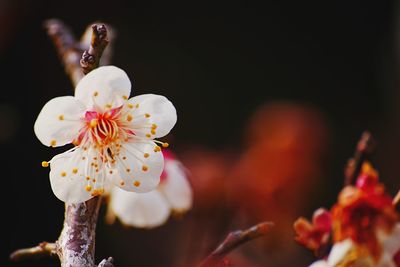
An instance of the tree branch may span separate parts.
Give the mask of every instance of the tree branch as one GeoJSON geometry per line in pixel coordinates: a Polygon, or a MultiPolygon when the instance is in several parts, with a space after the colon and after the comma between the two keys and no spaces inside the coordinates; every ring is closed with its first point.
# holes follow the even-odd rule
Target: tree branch
{"type": "Polygon", "coordinates": [[[48,34],[56,48],[60,59],[64,67],[66,73],[69,77],[73,84],[77,84],[84,75],[80,65],[80,61],[81,57],[83,51],[81,49],[79,44],[76,40],[69,27],[61,21],[57,19],[52,19],[45,21],[44,26],[48,34]]]}
{"type": "Polygon", "coordinates": [[[263,222],[249,228],[245,230],[239,230],[229,233],[223,242],[198,266],[201,267],[209,267],[226,266],[223,261],[226,256],[232,251],[243,244],[247,242],[255,239],[259,237],[263,236],[269,232],[271,228],[274,224],[271,222],[263,222]]]}
{"type": "Polygon", "coordinates": [[[101,57],[104,50],[109,43],[106,26],[103,24],[99,25],[95,24],[92,27],[92,36],[90,45],[89,49],[84,51],[81,58],[80,63],[84,74],[88,73],[99,66],[101,57]]]}
{"type": "Polygon", "coordinates": [[[63,229],[57,242],[57,253],[61,262],[61,266],[69,267],[76,266],[95,266],[94,262],[95,244],[95,232],[99,209],[101,202],[101,197],[97,196],[83,203],[73,204],[66,204],[65,209],[65,216],[63,229]]]}
{"type": "Polygon", "coordinates": [[[355,180],[359,174],[363,163],[370,156],[373,151],[375,147],[375,143],[372,136],[370,132],[364,131],[357,145],[355,152],[354,157],[349,160],[345,169],[345,186],[352,184],[355,180]]]}
{"type": "Polygon", "coordinates": [[[56,244],[54,243],[42,242],[37,246],[30,248],[26,248],[17,250],[10,255],[10,259],[13,261],[21,261],[26,259],[35,258],[40,258],[46,256],[55,256],[57,255],[56,248],[56,244]]]}

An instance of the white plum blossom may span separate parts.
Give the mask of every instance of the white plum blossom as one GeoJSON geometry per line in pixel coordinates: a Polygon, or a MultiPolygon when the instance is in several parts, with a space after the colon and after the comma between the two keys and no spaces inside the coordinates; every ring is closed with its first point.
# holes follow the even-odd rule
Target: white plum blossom
{"type": "Polygon", "coordinates": [[[375,259],[373,256],[368,254],[365,249],[362,248],[350,239],[346,239],[340,242],[334,244],[328,257],[326,260],[320,260],[313,263],[308,267],[358,267],[394,267],[398,266],[394,259],[395,254],[399,252],[400,248],[400,223],[397,223],[394,228],[389,234],[382,231],[377,233],[378,239],[382,247],[382,251],[379,259],[375,259]]]}
{"type": "Polygon", "coordinates": [[[92,71],[81,80],[76,87],[74,96],[57,97],[47,102],[41,111],[34,125],[35,134],[42,143],[47,146],[56,147],[72,143],[75,147],[54,157],[49,161],[41,162],[44,167],[50,166],[50,181],[53,192],[59,199],[67,203],[74,203],[83,202],[95,196],[103,193],[106,185],[113,184],[126,191],[139,192],[148,192],[156,188],[159,183],[164,166],[164,161],[160,146],[167,147],[167,143],[154,140],[169,133],[177,119],[176,111],[172,103],[162,95],[146,94],[129,98],[131,91],[131,83],[126,73],[122,70],[114,66],[103,66],[92,71]]]}
{"type": "Polygon", "coordinates": [[[159,226],[165,223],[172,212],[177,213],[182,213],[191,208],[192,202],[192,190],[186,176],[186,171],[181,163],[173,157],[169,151],[164,150],[165,166],[164,170],[161,176],[161,181],[157,189],[147,193],[142,194],[130,193],[124,191],[116,187],[111,191],[108,212],[108,220],[111,224],[117,216],[124,225],[142,228],[151,228],[159,226]]]}

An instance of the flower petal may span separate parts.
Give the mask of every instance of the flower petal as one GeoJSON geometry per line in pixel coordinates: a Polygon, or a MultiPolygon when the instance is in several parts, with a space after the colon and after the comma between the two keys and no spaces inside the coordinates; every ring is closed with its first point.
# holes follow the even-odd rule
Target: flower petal
{"type": "Polygon", "coordinates": [[[165,160],[165,169],[166,177],[165,182],[161,183],[159,189],[163,194],[169,203],[172,209],[179,212],[183,212],[191,208],[192,202],[192,190],[189,183],[186,178],[186,174],[181,163],[176,160],[165,160]]]}
{"type": "Polygon", "coordinates": [[[167,221],[170,211],[167,203],[160,193],[156,190],[151,192],[140,194],[132,192],[127,192],[116,187],[115,186],[111,194],[110,207],[113,212],[120,220],[123,224],[136,227],[149,228],[160,226],[167,221]]]}
{"type": "Polygon", "coordinates": [[[75,97],[84,102],[88,110],[95,110],[103,112],[108,109],[119,107],[124,104],[130,95],[131,87],[131,83],[126,73],[121,69],[114,66],[103,66],[92,71],[82,78],[75,90],[75,97]]]}
{"type": "Polygon", "coordinates": [[[103,188],[105,167],[101,166],[93,166],[98,163],[102,164],[95,152],[90,150],[86,151],[80,148],[76,148],[75,150],[63,153],[56,156],[50,161],[51,163],[50,180],[52,189],[57,198],[67,203],[76,203],[83,202],[103,192],[103,188]],[[94,160],[96,163],[92,164],[94,160]]]}
{"type": "Polygon", "coordinates": [[[151,94],[145,94],[143,95],[136,96],[128,100],[128,107],[132,111],[128,114],[131,116],[130,125],[135,134],[144,137],[151,135],[151,138],[155,138],[162,137],[169,133],[177,121],[177,117],[176,110],[172,103],[164,96],[151,94]]]}
{"type": "Polygon", "coordinates": [[[119,154],[116,159],[115,166],[115,171],[111,177],[115,185],[127,191],[130,191],[142,193],[148,192],[155,189],[159,185],[160,178],[164,165],[164,161],[162,153],[155,150],[156,144],[151,141],[140,141],[136,142],[122,144],[119,154]]]}
{"type": "Polygon", "coordinates": [[[39,114],[34,126],[34,131],[39,140],[46,146],[61,146],[72,142],[73,139],[77,137],[81,128],[85,123],[80,119],[84,117],[85,107],[79,100],[71,96],[64,96],[55,98],[46,103],[39,114]]]}
{"type": "Polygon", "coordinates": [[[386,233],[382,233],[378,232],[378,237],[383,243],[384,251],[393,257],[400,249],[400,223],[396,223],[393,228],[391,233],[388,236],[386,233]],[[385,235],[385,238],[382,238],[383,235],[385,235]]]}
{"type": "Polygon", "coordinates": [[[323,260],[318,260],[320,261],[317,261],[310,265],[309,267],[330,267],[327,262],[323,260]]]}
{"type": "Polygon", "coordinates": [[[328,258],[328,265],[331,266],[335,266],[345,259],[349,252],[354,248],[354,244],[351,239],[347,239],[336,243],[335,244],[332,248],[328,258]]]}

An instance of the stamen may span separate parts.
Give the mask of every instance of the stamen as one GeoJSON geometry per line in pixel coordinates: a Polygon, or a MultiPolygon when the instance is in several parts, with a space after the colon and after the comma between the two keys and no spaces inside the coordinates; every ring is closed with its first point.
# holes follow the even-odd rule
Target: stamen
{"type": "Polygon", "coordinates": [[[99,95],[97,94],[99,94],[96,90],[93,95],[95,97],[99,95]]]}
{"type": "Polygon", "coordinates": [[[133,117],[130,115],[127,116],[127,121],[130,121],[128,122],[132,121],[133,117]]]}
{"type": "Polygon", "coordinates": [[[73,168],[72,171],[72,173],[76,174],[78,171],[78,169],[77,168],[73,168]]]}
{"type": "Polygon", "coordinates": [[[64,115],[59,115],[58,118],[60,121],[64,120],[64,115]]]}
{"type": "Polygon", "coordinates": [[[146,113],[145,116],[147,118],[149,118],[151,115],[148,113],[146,113]]]}
{"type": "Polygon", "coordinates": [[[150,156],[149,153],[144,153],[144,157],[147,158],[150,156]]]}
{"type": "Polygon", "coordinates": [[[139,187],[140,186],[140,182],[139,181],[135,181],[134,184],[134,186],[139,187]]]}
{"type": "Polygon", "coordinates": [[[42,161],[41,165],[43,166],[41,167],[48,167],[49,166],[49,162],[45,161],[42,161]]]}
{"type": "Polygon", "coordinates": [[[148,166],[144,165],[143,164],[142,169],[143,171],[147,171],[148,170],[148,166]]]}
{"type": "Polygon", "coordinates": [[[66,176],[66,172],[61,172],[61,176],[64,177],[66,176]]]}
{"type": "Polygon", "coordinates": [[[91,128],[95,128],[98,124],[98,120],[96,119],[92,119],[90,122],[90,126],[91,128]]]}
{"type": "Polygon", "coordinates": [[[91,185],[87,185],[85,188],[86,191],[90,192],[92,190],[92,186],[91,185]]]}
{"type": "Polygon", "coordinates": [[[56,140],[53,139],[52,141],[51,139],[50,146],[55,147],[56,145],[56,140]]]}

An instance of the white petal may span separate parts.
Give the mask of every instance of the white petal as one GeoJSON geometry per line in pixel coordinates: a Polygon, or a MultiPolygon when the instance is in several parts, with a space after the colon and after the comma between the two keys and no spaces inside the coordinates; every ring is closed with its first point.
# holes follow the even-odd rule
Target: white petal
{"type": "Polygon", "coordinates": [[[80,119],[84,118],[85,109],[84,105],[78,100],[71,96],[64,96],[55,98],[46,103],[39,114],[34,126],[34,131],[39,140],[46,146],[61,146],[72,142],[72,140],[78,136],[80,129],[84,126],[84,122],[80,119]]]}
{"type": "Polygon", "coordinates": [[[165,200],[159,192],[155,190],[155,191],[140,194],[132,192],[127,192],[116,187],[114,187],[111,195],[110,206],[113,212],[120,220],[123,224],[136,227],[149,228],[160,226],[168,219],[170,211],[168,205],[165,200]]]}
{"type": "Polygon", "coordinates": [[[390,253],[383,252],[379,261],[377,265],[376,263],[376,267],[395,267],[397,266],[395,262],[393,260],[393,255],[389,254],[390,253]]]}
{"type": "Polygon", "coordinates": [[[121,69],[114,66],[103,66],[92,71],[82,78],[75,90],[75,97],[83,102],[89,110],[94,110],[103,112],[108,109],[118,107],[125,103],[130,94],[131,88],[131,83],[126,73],[121,69]]]}
{"type": "Polygon", "coordinates": [[[142,193],[148,192],[153,190],[158,186],[164,165],[164,161],[162,153],[153,151],[157,144],[151,141],[137,141],[139,142],[127,143],[122,144],[118,157],[116,158],[115,171],[111,177],[115,185],[127,191],[130,191],[142,193]]]}
{"type": "Polygon", "coordinates": [[[188,181],[187,180],[185,171],[183,167],[179,161],[175,160],[165,160],[165,168],[164,170],[167,176],[164,182],[160,184],[159,190],[162,192],[169,203],[172,209],[179,212],[183,212],[191,208],[192,202],[192,190],[188,181]]]}
{"type": "Polygon", "coordinates": [[[308,267],[330,267],[327,262],[323,260],[318,260],[320,261],[315,262],[308,267]]]}
{"type": "Polygon", "coordinates": [[[378,233],[378,237],[383,243],[384,251],[393,257],[400,249],[400,223],[397,223],[394,227],[392,231],[389,235],[385,234],[386,237],[384,238],[380,237],[383,235],[378,233]]]}
{"type": "Polygon", "coordinates": [[[105,167],[101,164],[99,160],[95,161],[100,164],[100,166],[94,167],[90,165],[94,160],[99,158],[94,152],[88,151],[87,152],[80,148],[77,148],[73,151],[68,151],[54,157],[51,161],[50,165],[51,169],[50,174],[50,180],[52,189],[57,198],[67,203],[76,203],[83,202],[93,197],[91,195],[103,190],[105,167]],[[96,169],[100,170],[97,172],[94,170],[96,169]]]}
{"type": "Polygon", "coordinates": [[[335,266],[342,261],[354,246],[354,243],[350,240],[352,239],[347,239],[340,242],[335,243],[335,244],[332,248],[328,258],[328,265],[331,266],[335,266]]]}
{"type": "Polygon", "coordinates": [[[177,121],[177,117],[176,110],[172,103],[165,97],[160,95],[147,94],[136,96],[128,100],[128,101],[132,108],[130,114],[133,118],[130,123],[131,127],[135,134],[143,137],[150,133],[154,139],[155,138],[162,137],[169,133],[177,121]],[[151,133],[151,126],[156,124],[155,133],[151,133]]]}

